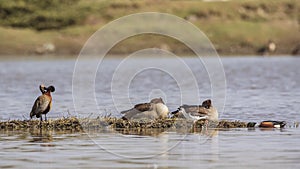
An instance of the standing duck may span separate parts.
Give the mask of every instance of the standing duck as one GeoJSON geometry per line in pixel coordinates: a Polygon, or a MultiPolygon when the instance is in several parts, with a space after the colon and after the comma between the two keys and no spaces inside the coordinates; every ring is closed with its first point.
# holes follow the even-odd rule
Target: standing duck
{"type": "Polygon", "coordinates": [[[195,122],[201,119],[203,119],[213,121],[218,121],[218,112],[216,108],[212,106],[212,104],[211,100],[207,100],[203,101],[202,105],[183,105],[178,108],[179,109],[171,113],[175,116],[174,117],[190,119],[194,121],[195,122]]]}
{"type": "Polygon", "coordinates": [[[34,104],[30,113],[30,118],[32,119],[33,116],[37,116],[35,117],[40,118],[41,122],[43,120],[42,118],[42,114],[46,115],[45,116],[45,120],[47,120],[46,114],[50,111],[52,105],[52,101],[51,92],[54,92],[55,90],[54,86],[45,87],[44,85],[40,85],[40,90],[42,93],[43,94],[36,99],[34,104]]]}
{"type": "Polygon", "coordinates": [[[134,106],[134,108],[120,112],[120,113],[125,115],[121,118],[125,120],[140,119],[148,119],[152,120],[160,118],[167,118],[168,116],[169,111],[168,108],[163,101],[162,98],[155,98],[151,100],[150,103],[141,103],[134,106]]]}

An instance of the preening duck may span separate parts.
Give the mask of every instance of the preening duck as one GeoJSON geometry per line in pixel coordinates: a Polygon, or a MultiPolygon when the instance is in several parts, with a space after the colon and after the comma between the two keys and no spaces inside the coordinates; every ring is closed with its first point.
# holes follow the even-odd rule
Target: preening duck
{"type": "Polygon", "coordinates": [[[42,94],[43,94],[47,92],[47,89],[42,83],[39,87],[40,90],[42,94]]]}
{"type": "Polygon", "coordinates": [[[162,98],[154,98],[148,103],[141,103],[136,105],[131,109],[120,112],[125,115],[121,118],[125,120],[140,119],[148,119],[152,120],[160,118],[167,118],[168,116],[169,110],[168,108],[163,101],[162,98]]]}
{"type": "Polygon", "coordinates": [[[40,85],[40,90],[42,93],[42,95],[38,97],[35,101],[31,111],[30,114],[30,116],[31,120],[33,116],[37,116],[35,117],[40,118],[41,122],[43,120],[42,118],[42,114],[46,115],[45,116],[45,120],[47,120],[46,114],[49,112],[52,106],[52,99],[51,92],[54,92],[55,90],[54,86],[45,87],[44,85],[40,85]]]}

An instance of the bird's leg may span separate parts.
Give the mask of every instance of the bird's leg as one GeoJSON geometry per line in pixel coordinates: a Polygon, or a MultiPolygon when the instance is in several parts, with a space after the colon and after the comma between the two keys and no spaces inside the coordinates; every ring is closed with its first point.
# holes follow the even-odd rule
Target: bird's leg
{"type": "Polygon", "coordinates": [[[42,116],[40,116],[40,120],[39,127],[42,128],[42,116]]]}
{"type": "Polygon", "coordinates": [[[47,121],[47,118],[45,113],[45,121],[47,121]]]}
{"type": "Polygon", "coordinates": [[[208,134],[208,120],[206,118],[205,123],[205,127],[206,125],[205,129],[207,136],[208,134]]]}
{"type": "Polygon", "coordinates": [[[194,121],[193,124],[193,132],[196,132],[196,125],[197,121],[194,121]]]}

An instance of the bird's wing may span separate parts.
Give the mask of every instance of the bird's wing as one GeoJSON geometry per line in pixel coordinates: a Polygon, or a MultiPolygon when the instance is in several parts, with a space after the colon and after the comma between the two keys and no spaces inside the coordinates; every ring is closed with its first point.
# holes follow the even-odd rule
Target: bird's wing
{"type": "Polygon", "coordinates": [[[183,113],[183,112],[188,113],[193,112],[197,112],[197,107],[199,106],[195,105],[184,105],[180,106],[176,111],[174,111],[170,113],[174,115],[174,117],[178,117],[182,118],[185,117],[183,113]]]}
{"type": "Polygon", "coordinates": [[[128,119],[129,119],[136,115],[137,114],[138,114],[145,111],[149,111],[153,109],[152,105],[149,103],[140,103],[142,104],[138,104],[134,106],[134,108],[120,112],[122,113],[120,114],[124,114],[123,118],[128,119]]]}
{"type": "Polygon", "coordinates": [[[33,105],[32,109],[30,113],[30,116],[31,118],[37,114],[37,109],[39,106],[39,96],[35,101],[33,105]]]}
{"type": "Polygon", "coordinates": [[[45,111],[48,107],[51,101],[52,100],[47,99],[45,95],[41,95],[43,96],[39,96],[36,100],[34,104],[32,109],[31,116],[33,116],[41,113],[45,111]]]}
{"type": "Polygon", "coordinates": [[[148,111],[152,109],[153,109],[150,103],[140,103],[142,104],[138,104],[134,106],[134,108],[127,110],[121,112],[121,114],[125,114],[129,112],[134,111],[139,112],[148,111]]]}
{"type": "Polygon", "coordinates": [[[188,113],[194,113],[198,112],[199,108],[199,106],[197,105],[184,105],[179,108],[184,108],[187,114],[188,113]]]}
{"type": "Polygon", "coordinates": [[[184,105],[180,107],[183,108],[184,108],[186,112],[187,113],[188,113],[193,116],[198,116],[202,117],[203,116],[207,116],[208,112],[206,109],[206,108],[203,107],[198,105],[184,105]]]}
{"type": "Polygon", "coordinates": [[[35,101],[33,105],[30,113],[30,117],[32,118],[33,116],[41,114],[44,110],[45,111],[49,103],[49,101],[47,104],[47,99],[42,95],[43,96],[39,96],[35,101]]]}
{"type": "Polygon", "coordinates": [[[130,119],[137,114],[141,112],[134,108],[131,109],[124,111],[122,111],[121,114],[124,114],[123,118],[128,119],[130,119]]]}
{"type": "Polygon", "coordinates": [[[151,106],[151,103],[140,103],[142,104],[138,104],[133,107],[139,111],[143,112],[144,111],[149,111],[154,108],[151,106]]]}

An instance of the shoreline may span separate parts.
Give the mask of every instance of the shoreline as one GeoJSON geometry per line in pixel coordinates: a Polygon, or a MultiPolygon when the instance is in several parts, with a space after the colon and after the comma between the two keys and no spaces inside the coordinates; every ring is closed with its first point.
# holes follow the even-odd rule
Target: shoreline
{"type": "MultiPolygon", "coordinates": [[[[68,55],[78,55],[81,49],[89,38],[98,30],[102,28],[107,24],[116,20],[121,17],[137,13],[146,12],[158,12],[171,14],[184,19],[188,22],[196,26],[210,41],[221,56],[229,55],[257,55],[264,54],[269,41],[273,41],[276,45],[276,49],[269,55],[300,55],[300,33],[299,28],[300,16],[297,12],[300,6],[300,3],[291,0],[271,1],[267,0],[212,2],[209,3],[201,1],[172,1],[168,0],[159,2],[119,0],[110,2],[90,1],[79,0],[70,7],[64,10],[65,13],[56,13],[62,11],[48,11],[47,21],[42,29],[35,28],[41,23],[35,20],[29,20],[34,23],[23,22],[22,17],[6,16],[13,18],[5,20],[0,25],[0,55],[45,55],[50,54],[63,56],[68,55]],[[74,23],[69,25],[59,25],[59,23],[53,22],[60,19],[74,20],[74,23]],[[74,17],[74,10],[83,15],[74,17]],[[18,21],[19,27],[14,23],[18,21]],[[168,8],[162,8],[162,6],[168,6],[168,8]],[[59,26],[54,28],[50,26],[59,26]]],[[[141,49],[150,48],[157,48],[166,50],[178,55],[190,55],[195,54],[186,46],[180,41],[174,38],[152,34],[144,34],[130,37],[121,41],[108,52],[115,55],[129,54],[141,49]]],[[[42,10],[37,8],[27,17],[35,17],[44,16],[42,10]]],[[[22,10],[18,11],[18,4],[11,3],[13,9],[23,15],[22,10]]],[[[123,24],[119,29],[126,29],[132,25],[123,24]]],[[[3,9],[11,10],[10,5],[4,5],[3,9]]],[[[26,10],[28,6],[20,6],[26,10]]],[[[173,29],[171,25],[165,29],[173,29]]],[[[98,43],[106,43],[100,39],[98,43]]],[[[29,6],[27,10],[32,10],[29,6]]]]}
{"type": "MultiPolygon", "coordinates": [[[[77,59],[79,55],[32,55],[1,55],[0,53],[0,62],[3,61],[42,61],[61,60],[75,60],[77,59]]],[[[240,55],[236,54],[238,55],[217,55],[221,58],[239,58],[243,57],[248,58],[254,57],[255,58],[278,58],[291,57],[296,58],[300,57],[300,54],[298,55],[283,54],[271,55],[240,55]]],[[[106,55],[105,58],[108,59],[121,59],[131,54],[125,55],[127,54],[122,54],[120,55],[106,55]]],[[[197,58],[197,56],[195,55],[182,55],[178,57],[187,58],[197,58]]],[[[149,56],[140,56],[140,58],[149,58],[149,56]]],[[[95,59],[97,58],[96,56],[95,59]]]]}

